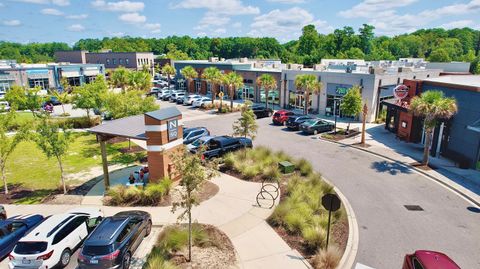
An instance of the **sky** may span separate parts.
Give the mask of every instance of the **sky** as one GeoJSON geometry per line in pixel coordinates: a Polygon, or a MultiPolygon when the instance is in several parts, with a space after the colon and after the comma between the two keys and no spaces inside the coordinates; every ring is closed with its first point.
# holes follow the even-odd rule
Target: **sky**
{"type": "Polygon", "coordinates": [[[480,0],[142,0],[123,1],[103,0],[0,0],[0,40],[24,43],[33,42],[65,42],[71,45],[81,38],[95,38],[128,36],[152,38],[158,38],[174,35],[221,37],[235,36],[274,37],[283,43],[299,37],[303,26],[314,23],[320,33],[329,33],[335,29],[350,25],[356,30],[364,23],[375,25],[375,34],[390,36],[414,31],[423,28],[441,27],[445,28],[470,27],[476,29],[480,28],[480,0]]]}

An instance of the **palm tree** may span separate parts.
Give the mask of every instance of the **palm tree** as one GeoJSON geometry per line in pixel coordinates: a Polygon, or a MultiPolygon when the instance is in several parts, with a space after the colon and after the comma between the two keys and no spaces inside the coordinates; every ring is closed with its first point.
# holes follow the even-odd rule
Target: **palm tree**
{"type": "Polygon", "coordinates": [[[128,85],[135,90],[139,90],[144,92],[148,92],[150,90],[151,86],[151,76],[148,72],[138,71],[134,71],[129,74],[129,80],[128,85]]]}
{"type": "Polygon", "coordinates": [[[221,83],[222,74],[218,68],[214,67],[209,67],[204,70],[202,74],[202,78],[206,80],[210,85],[212,94],[212,104],[213,104],[217,94],[215,86],[216,86],[221,83]]]}
{"type": "Polygon", "coordinates": [[[273,76],[272,76],[268,74],[264,74],[257,78],[257,85],[264,89],[266,102],[266,108],[268,108],[268,102],[269,92],[277,88],[277,83],[273,76]]]}
{"type": "Polygon", "coordinates": [[[412,111],[414,115],[424,117],[425,141],[422,165],[428,166],[429,156],[429,149],[431,145],[432,134],[435,127],[436,127],[438,119],[450,119],[458,110],[455,98],[449,98],[444,96],[443,92],[439,91],[427,91],[418,96],[414,97],[411,101],[410,106],[410,111],[412,111]]]}
{"type": "Polygon", "coordinates": [[[172,76],[176,74],[176,72],[175,68],[170,65],[171,64],[166,64],[161,70],[162,74],[167,75],[168,85],[168,87],[170,87],[171,77],[172,76]]]}
{"type": "Polygon", "coordinates": [[[110,79],[110,83],[115,87],[118,87],[122,89],[122,92],[125,92],[126,88],[129,84],[131,71],[123,67],[119,67],[111,73],[110,79]]]}
{"type": "Polygon", "coordinates": [[[295,84],[296,88],[302,90],[304,93],[304,100],[305,104],[304,109],[304,114],[308,114],[309,104],[309,100],[310,94],[319,94],[323,86],[322,82],[317,81],[317,77],[315,75],[309,74],[305,74],[301,75],[297,75],[295,79],[295,84]]]}
{"type": "Polygon", "coordinates": [[[233,101],[235,90],[235,89],[239,88],[243,86],[243,77],[235,72],[231,72],[229,73],[224,75],[223,78],[223,84],[228,86],[228,90],[230,98],[230,105],[232,111],[233,109],[233,101]]]}
{"type": "Polygon", "coordinates": [[[196,70],[191,66],[187,66],[183,68],[182,68],[180,72],[185,79],[187,79],[188,83],[188,85],[187,87],[190,93],[190,85],[192,80],[198,77],[198,74],[196,70]]]}

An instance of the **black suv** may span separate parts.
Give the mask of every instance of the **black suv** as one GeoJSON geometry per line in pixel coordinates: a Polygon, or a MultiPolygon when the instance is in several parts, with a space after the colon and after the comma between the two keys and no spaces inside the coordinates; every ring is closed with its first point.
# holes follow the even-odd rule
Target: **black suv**
{"type": "Polygon", "coordinates": [[[152,226],[151,215],[143,211],[125,211],[116,214],[112,217],[105,218],[85,241],[78,258],[79,269],[127,269],[130,267],[131,257],[144,238],[150,234],[152,226]]]}
{"type": "Polygon", "coordinates": [[[265,106],[261,105],[253,105],[251,108],[257,119],[267,117],[271,117],[273,113],[273,110],[270,108],[266,108],[265,106]]]}
{"type": "Polygon", "coordinates": [[[296,115],[294,116],[289,116],[286,122],[286,127],[290,130],[299,130],[299,128],[300,124],[301,124],[308,120],[313,119],[311,116],[305,115],[296,115]]]}

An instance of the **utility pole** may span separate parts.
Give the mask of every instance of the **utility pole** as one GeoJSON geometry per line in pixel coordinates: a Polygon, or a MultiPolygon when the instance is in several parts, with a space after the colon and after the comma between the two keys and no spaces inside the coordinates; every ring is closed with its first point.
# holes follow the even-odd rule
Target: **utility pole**
{"type": "Polygon", "coordinates": [[[366,117],[368,113],[368,108],[365,102],[362,111],[363,115],[362,122],[362,127],[361,144],[364,145],[365,145],[365,141],[366,125],[366,117]]]}

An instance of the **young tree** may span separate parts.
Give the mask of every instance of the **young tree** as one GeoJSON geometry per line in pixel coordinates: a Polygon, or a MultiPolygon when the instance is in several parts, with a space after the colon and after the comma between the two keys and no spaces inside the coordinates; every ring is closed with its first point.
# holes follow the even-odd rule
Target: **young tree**
{"type": "Polygon", "coordinates": [[[94,82],[88,84],[84,84],[73,91],[74,94],[73,99],[73,107],[76,108],[85,109],[87,113],[87,116],[90,120],[90,110],[92,109],[101,110],[104,104],[104,99],[108,91],[107,84],[103,76],[98,75],[94,82]]]}
{"type": "Polygon", "coordinates": [[[39,110],[41,108],[45,98],[43,96],[39,95],[39,93],[41,89],[39,87],[35,87],[37,88],[30,89],[26,91],[26,97],[25,108],[26,108],[31,111],[34,117],[36,116],[35,112],[39,110]]]}
{"type": "Polygon", "coordinates": [[[174,173],[175,177],[180,176],[181,178],[179,184],[182,188],[181,198],[180,202],[173,203],[172,212],[176,212],[178,208],[182,208],[183,210],[179,216],[178,220],[188,219],[188,228],[189,232],[188,237],[188,261],[191,262],[192,234],[192,220],[191,211],[193,207],[199,204],[199,202],[196,194],[205,182],[213,178],[217,173],[216,167],[217,163],[215,162],[205,162],[202,160],[203,150],[199,150],[196,154],[192,154],[184,148],[181,148],[171,155],[171,157],[174,167],[174,173]]]}
{"type": "Polygon", "coordinates": [[[8,194],[8,187],[6,175],[6,163],[9,157],[19,143],[25,139],[28,132],[28,125],[26,124],[20,127],[17,132],[11,135],[7,135],[7,132],[15,120],[16,114],[15,110],[13,110],[6,114],[0,114],[0,169],[2,174],[2,178],[4,185],[4,190],[5,194],[8,194]]]}
{"type": "Polygon", "coordinates": [[[297,75],[295,78],[294,85],[295,83],[296,88],[301,90],[304,94],[304,100],[305,104],[304,109],[304,114],[308,114],[309,106],[309,101],[310,94],[314,93],[315,94],[319,94],[323,86],[322,82],[317,81],[317,77],[315,75],[309,74],[304,74],[302,75],[297,75]]]}
{"type": "Polygon", "coordinates": [[[144,97],[143,92],[134,90],[119,94],[111,92],[107,93],[104,102],[105,111],[106,111],[110,114],[112,118],[116,119],[140,114],[158,109],[160,107],[156,104],[154,96],[144,97]]]}
{"type": "Polygon", "coordinates": [[[131,71],[123,67],[119,67],[112,72],[110,76],[110,82],[113,87],[117,87],[122,89],[122,92],[125,92],[127,87],[129,84],[129,80],[131,71]]]}
{"type": "Polygon", "coordinates": [[[171,64],[165,64],[161,70],[161,73],[167,76],[168,83],[168,87],[170,87],[171,79],[171,77],[175,75],[176,73],[176,72],[175,68],[170,65],[171,64]]]}
{"type": "MultiPolygon", "coordinates": [[[[258,125],[255,119],[255,115],[251,108],[252,102],[247,100],[243,106],[242,105],[241,112],[241,117],[234,122],[232,126],[233,130],[233,136],[241,136],[246,138],[249,137],[253,140],[255,139],[258,127],[258,125]]],[[[246,148],[246,143],[245,146],[246,148]]],[[[246,155],[246,150],[245,153],[246,155]]]]}
{"type": "Polygon", "coordinates": [[[257,85],[264,89],[265,95],[266,108],[268,108],[268,102],[269,92],[276,89],[277,87],[277,83],[274,77],[268,74],[264,74],[257,78],[257,85]]]}
{"type": "Polygon", "coordinates": [[[66,77],[62,77],[61,79],[60,77],[60,83],[63,89],[63,92],[68,92],[69,94],[72,90],[71,85],[69,83],[67,78],[66,77]]]}
{"type": "Polygon", "coordinates": [[[64,117],[65,116],[67,116],[64,105],[67,103],[69,103],[71,99],[71,97],[68,91],[64,90],[63,92],[53,91],[54,96],[56,97],[59,102],[61,102],[62,109],[64,117]]]}
{"type": "Polygon", "coordinates": [[[222,74],[218,68],[214,67],[208,67],[203,71],[202,76],[210,85],[212,94],[212,104],[213,104],[217,94],[216,90],[216,86],[221,83],[222,75],[222,74]]]}
{"type": "Polygon", "coordinates": [[[457,107],[456,100],[453,98],[445,97],[442,91],[426,91],[421,94],[421,96],[416,96],[411,100],[410,109],[416,116],[424,117],[425,141],[422,165],[428,166],[429,156],[429,151],[431,144],[432,135],[433,131],[436,126],[439,119],[450,119],[457,111],[457,107]]]}
{"type": "MultiPolygon", "coordinates": [[[[340,108],[343,114],[344,115],[350,117],[355,117],[359,115],[362,111],[362,100],[360,90],[360,86],[356,85],[349,89],[348,91],[344,96],[340,105],[340,108]]],[[[351,120],[349,119],[346,132],[348,135],[350,126],[351,120]]]]}
{"type": "Polygon", "coordinates": [[[180,70],[181,75],[186,79],[188,84],[187,87],[188,91],[191,92],[190,85],[193,80],[194,79],[198,77],[198,74],[196,70],[191,66],[186,66],[180,70]]]}
{"type": "Polygon", "coordinates": [[[12,85],[5,95],[5,100],[8,101],[11,106],[15,106],[18,109],[22,110],[26,108],[27,99],[26,96],[26,92],[24,88],[20,86],[16,85],[12,85]]]}
{"type": "Polygon", "coordinates": [[[61,175],[61,182],[63,186],[63,191],[65,195],[67,192],[64,171],[62,160],[66,153],[69,145],[72,139],[71,133],[64,129],[60,129],[58,125],[54,123],[50,122],[44,118],[41,123],[37,127],[35,139],[38,146],[49,159],[53,157],[57,160],[59,167],[61,175]]]}
{"type": "Polygon", "coordinates": [[[236,88],[237,89],[243,86],[243,77],[237,73],[235,72],[229,72],[222,77],[223,83],[225,85],[228,87],[228,91],[230,99],[230,107],[233,112],[233,101],[236,88]]]}

